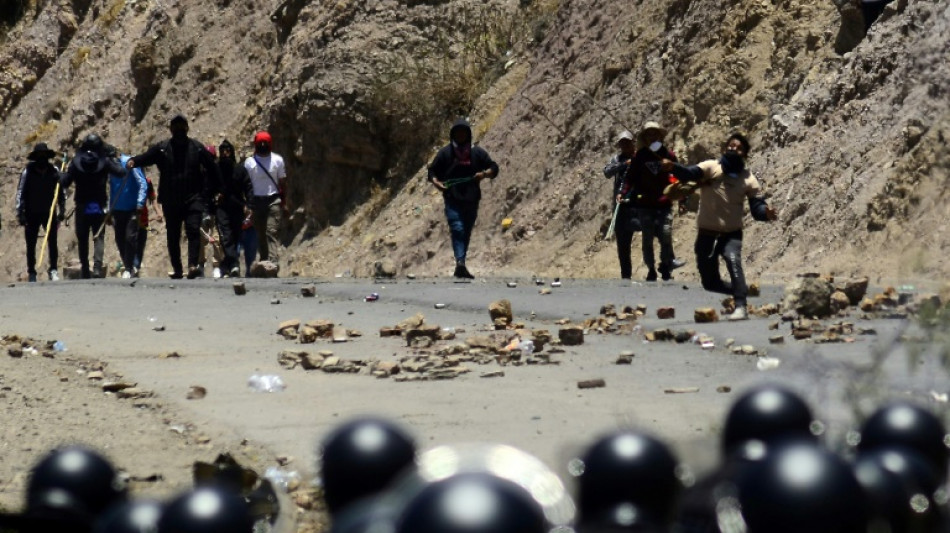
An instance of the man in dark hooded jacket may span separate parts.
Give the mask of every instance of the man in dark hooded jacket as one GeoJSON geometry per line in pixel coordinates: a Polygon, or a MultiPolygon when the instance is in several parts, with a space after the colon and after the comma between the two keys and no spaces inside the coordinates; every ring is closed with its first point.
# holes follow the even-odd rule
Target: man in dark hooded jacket
{"type": "Polygon", "coordinates": [[[158,192],[158,201],[161,205],[166,223],[167,246],[173,270],[169,277],[176,279],[183,278],[180,241],[183,224],[188,244],[188,278],[193,279],[200,276],[199,261],[199,249],[201,245],[201,223],[204,214],[209,213],[208,190],[209,184],[218,181],[218,170],[213,157],[200,142],[188,137],[188,120],[181,114],[172,117],[169,126],[172,138],[153,145],[143,154],[132,157],[126,165],[129,169],[157,165],[160,173],[158,192]],[[202,167],[207,174],[202,173],[202,167]]]}
{"type": "MultiPolygon", "coordinates": [[[[50,160],[56,153],[44,143],[38,143],[27,157],[29,161],[19,180],[16,196],[16,206],[17,220],[25,229],[28,274],[30,282],[35,282],[37,277],[36,266],[36,243],[40,227],[47,226],[56,188],[61,178],[60,173],[50,160]]],[[[56,199],[57,212],[56,219],[46,228],[49,254],[49,264],[48,275],[50,280],[55,281],[60,280],[57,269],[58,255],[58,226],[65,213],[65,196],[60,189],[56,199]]]]}
{"type": "Polygon", "coordinates": [[[75,182],[75,225],[81,269],[83,279],[104,277],[103,261],[104,249],[104,233],[101,229],[108,210],[107,184],[110,174],[124,176],[126,172],[117,160],[107,157],[104,151],[104,143],[97,134],[89,134],[82,142],[79,153],[72,160],[61,185],[64,190],[75,182]],[[93,268],[90,272],[88,257],[89,241],[90,232],[94,237],[93,268]]]}
{"type": "Polygon", "coordinates": [[[249,203],[253,197],[253,186],[249,175],[243,164],[238,166],[233,145],[225,139],[218,148],[219,158],[218,162],[219,180],[213,187],[213,192],[218,230],[224,253],[223,273],[230,277],[240,277],[240,272],[237,245],[242,232],[242,226],[245,218],[251,214],[249,203]]]}
{"type": "Polygon", "coordinates": [[[481,196],[480,183],[485,178],[495,179],[499,172],[499,167],[482,147],[472,145],[472,133],[470,125],[464,120],[457,120],[450,129],[450,143],[440,150],[428,168],[428,180],[443,193],[446,217],[450,230],[453,250],[456,263],[454,277],[464,279],[475,278],[467,269],[465,262],[472,230],[477,218],[478,207],[481,196]]]}

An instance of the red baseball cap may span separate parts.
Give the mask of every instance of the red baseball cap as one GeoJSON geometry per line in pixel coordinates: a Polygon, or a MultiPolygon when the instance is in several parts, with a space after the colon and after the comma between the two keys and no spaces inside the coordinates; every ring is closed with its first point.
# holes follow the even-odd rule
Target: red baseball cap
{"type": "Polygon", "coordinates": [[[254,144],[263,143],[267,143],[269,146],[272,142],[272,137],[267,131],[261,131],[255,134],[254,140],[254,144]]]}

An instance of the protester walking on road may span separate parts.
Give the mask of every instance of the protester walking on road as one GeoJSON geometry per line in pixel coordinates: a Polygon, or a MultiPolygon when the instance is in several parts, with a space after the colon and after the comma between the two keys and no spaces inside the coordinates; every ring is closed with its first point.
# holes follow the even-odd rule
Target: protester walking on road
{"type": "Polygon", "coordinates": [[[673,261],[674,257],[672,231],[673,218],[672,203],[664,194],[664,189],[675,179],[669,172],[662,169],[660,164],[664,159],[676,162],[676,157],[663,143],[666,133],[659,123],[650,121],[646,123],[638,136],[638,148],[624,177],[623,183],[617,197],[618,202],[629,200],[636,210],[636,216],[640,223],[642,235],[642,253],[643,261],[648,270],[646,281],[657,281],[657,271],[655,260],[654,240],[658,239],[660,243],[660,255],[659,272],[663,280],[672,280],[673,261]]]}
{"type": "Polygon", "coordinates": [[[748,318],[747,303],[748,289],[742,267],[741,256],[743,233],[743,203],[747,198],[753,219],[760,221],[773,221],[777,219],[777,213],[764,199],[758,179],[746,168],[746,161],[751,149],[748,139],[741,134],[733,133],[727,140],[721,157],[717,160],[709,160],[693,166],[684,166],[667,159],[662,162],[662,168],[682,181],[696,181],[700,183],[700,201],[697,219],[698,232],[694,247],[698,270],[705,290],[733,295],[736,310],[729,316],[729,320],[744,320],[748,318]],[[725,261],[730,278],[728,283],[722,280],[719,270],[719,257],[725,261]]]}
{"type": "Polygon", "coordinates": [[[44,143],[37,143],[27,157],[29,163],[20,175],[15,202],[17,220],[25,229],[28,281],[37,282],[36,261],[36,243],[40,227],[46,226],[49,261],[48,276],[51,281],[58,281],[59,277],[57,268],[58,258],[58,227],[65,214],[65,194],[57,187],[61,179],[60,173],[50,160],[56,153],[44,143]],[[56,215],[50,224],[50,217],[55,195],[56,215]]]}
{"type": "Polygon", "coordinates": [[[103,266],[104,246],[104,233],[102,229],[108,209],[107,183],[110,175],[124,176],[126,171],[119,163],[105,154],[105,147],[101,138],[95,134],[88,134],[82,142],[79,153],[72,159],[63,181],[63,190],[75,183],[75,224],[82,279],[88,279],[92,277],[100,278],[106,276],[103,266]],[[90,233],[94,237],[93,266],[90,271],[88,254],[90,233]]]}
{"type": "Polygon", "coordinates": [[[249,203],[253,198],[253,185],[246,167],[237,164],[234,148],[230,141],[224,140],[218,148],[219,181],[215,186],[213,192],[219,236],[224,255],[222,271],[226,277],[240,277],[240,265],[238,253],[238,242],[241,237],[243,222],[250,213],[249,203]]]}
{"type": "Polygon", "coordinates": [[[639,221],[636,217],[636,211],[631,203],[620,196],[624,178],[628,171],[636,151],[635,147],[634,136],[630,131],[624,130],[617,139],[615,145],[619,152],[611,158],[605,167],[603,173],[606,178],[613,178],[613,184],[611,198],[614,204],[614,217],[612,221],[616,238],[616,244],[622,279],[628,280],[632,278],[631,246],[634,233],[641,230],[639,221]]]}
{"type": "MultiPolygon", "coordinates": [[[[140,215],[145,205],[148,186],[142,169],[134,168],[123,176],[115,175],[110,176],[111,219],[114,229],[116,243],[123,266],[122,278],[126,279],[138,276],[138,270],[135,265],[140,229],[140,215]]],[[[124,154],[120,154],[119,159],[120,164],[124,167],[131,156],[124,154]]],[[[114,158],[114,153],[109,155],[114,158]]]]}
{"type": "Polygon", "coordinates": [[[254,198],[251,206],[253,223],[258,235],[260,261],[278,262],[280,251],[279,231],[282,218],[289,215],[290,207],[287,195],[287,175],[284,160],[279,154],[272,152],[272,137],[267,131],[259,131],[254,138],[254,154],[244,161],[244,166],[251,179],[254,198]]]}
{"type": "Polygon", "coordinates": [[[150,227],[150,207],[156,209],[156,222],[163,223],[163,215],[159,204],[156,203],[157,196],[154,187],[150,178],[146,174],[145,179],[147,185],[146,190],[146,203],[143,208],[139,213],[139,227],[136,245],[136,252],[133,265],[137,272],[141,271],[145,251],[150,227]]]}
{"type": "Polygon", "coordinates": [[[201,222],[204,215],[209,212],[207,192],[206,173],[212,181],[217,181],[217,168],[212,157],[200,142],[188,137],[189,126],[186,118],[179,114],[172,118],[169,125],[171,138],[153,145],[143,154],[131,157],[125,166],[129,168],[143,168],[156,164],[160,174],[158,196],[166,222],[166,239],[172,270],[169,277],[180,280],[184,275],[181,257],[181,234],[183,225],[187,240],[188,280],[199,276],[199,249],[201,242],[201,222]]]}
{"type": "Polygon", "coordinates": [[[446,218],[449,226],[455,261],[454,277],[462,279],[473,279],[474,277],[465,265],[472,231],[477,218],[479,204],[481,197],[480,183],[484,178],[495,179],[499,172],[499,167],[482,147],[473,145],[471,127],[466,120],[457,120],[451,128],[449,144],[441,148],[428,168],[428,179],[443,195],[446,218]]]}

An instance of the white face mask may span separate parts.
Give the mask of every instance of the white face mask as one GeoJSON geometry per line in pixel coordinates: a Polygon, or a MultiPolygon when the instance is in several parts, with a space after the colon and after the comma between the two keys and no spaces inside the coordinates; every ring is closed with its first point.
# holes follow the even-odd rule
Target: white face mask
{"type": "Polygon", "coordinates": [[[649,149],[654,152],[657,152],[663,145],[661,141],[655,141],[649,145],[649,149]]]}

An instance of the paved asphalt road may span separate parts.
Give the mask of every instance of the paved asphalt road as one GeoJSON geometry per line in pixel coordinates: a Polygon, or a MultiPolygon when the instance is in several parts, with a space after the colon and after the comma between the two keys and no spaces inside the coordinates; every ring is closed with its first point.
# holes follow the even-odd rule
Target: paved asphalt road
{"type": "MultiPolygon", "coordinates": [[[[133,287],[127,279],[13,284],[0,289],[0,333],[62,340],[72,354],[109,361],[109,367],[188,413],[199,427],[261,443],[276,454],[297,457],[296,466],[305,471],[313,468],[316,444],[331,428],[359,413],[383,415],[406,425],[422,446],[476,441],[507,443],[532,453],[562,474],[567,461],[599,434],[621,426],[648,430],[673,444],[684,461],[701,470],[717,458],[718,434],[728,406],[746,386],[764,380],[779,380],[800,391],[811,404],[835,446],[853,424],[852,409],[870,409],[883,398],[909,394],[924,402],[949,389],[947,373],[926,357],[911,366],[899,346],[882,367],[869,367],[872,352],[889,347],[904,321],[847,319],[862,327],[875,329],[876,334],[854,336],[854,342],[822,345],[792,340],[787,322],[777,331],[768,329],[779,317],[758,318],[738,323],[693,324],[692,314],[696,307],[719,307],[720,296],[693,285],[674,282],[632,285],[610,280],[568,280],[545,296],[531,280],[486,279],[464,284],[447,279],[393,280],[379,283],[368,280],[246,280],[248,294],[236,297],[230,280],[138,280],[133,287]],[[597,315],[602,304],[646,305],[649,313],[639,322],[644,329],[693,329],[716,337],[716,348],[707,351],[694,344],[646,343],[640,335],[587,334],[584,344],[554,356],[560,365],[507,367],[473,365],[473,371],[455,380],[399,383],[390,379],[281,369],[276,356],[282,349],[329,350],[342,357],[390,359],[410,353],[400,339],[378,337],[379,327],[392,325],[421,311],[429,323],[466,330],[459,337],[488,332],[488,304],[501,297],[511,300],[516,320],[557,333],[555,320],[566,317],[578,322],[597,315]],[[291,318],[329,320],[365,334],[348,343],[301,345],[276,335],[278,322],[291,318]],[[288,386],[284,392],[270,394],[253,392],[246,384],[252,374],[279,374],[288,386]],[[776,370],[758,370],[759,356],[736,355],[725,347],[727,337],[739,345],[751,345],[782,362],[776,370]],[[678,318],[659,321],[654,311],[661,306],[675,306],[678,318]],[[191,385],[203,385],[209,392],[203,400],[185,400],[191,385]],[[577,381],[604,378],[605,388],[578,390],[577,381]],[[632,349],[636,355],[631,365],[615,365],[617,354],[632,349]],[[318,297],[302,298],[300,287],[316,283],[318,297]],[[698,393],[666,394],[665,388],[699,387],[698,393]],[[504,370],[505,377],[488,379],[478,377],[487,370],[504,370]],[[183,358],[162,360],[157,354],[175,349],[183,358]],[[785,345],[769,345],[768,337],[785,333],[785,345]],[[363,301],[369,293],[379,293],[378,302],[363,301]],[[731,387],[732,393],[716,392],[722,386],[731,387]]],[[[752,305],[781,301],[781,287],[766,287],[752,305]]]]}

